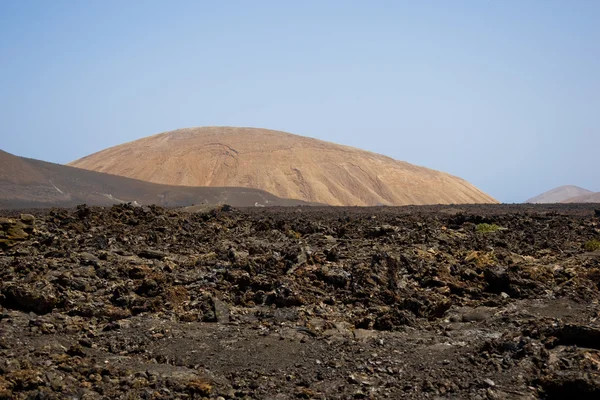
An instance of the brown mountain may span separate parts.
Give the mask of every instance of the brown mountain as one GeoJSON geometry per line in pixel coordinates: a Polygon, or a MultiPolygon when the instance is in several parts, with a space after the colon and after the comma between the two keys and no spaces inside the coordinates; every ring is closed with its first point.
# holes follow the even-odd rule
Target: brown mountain
{"type": "Polygon", "coordinates": [[[586,195],[594,193],[588,190],[577,186],[569,185],[564,185],[566,186],[561,186],[541,194],[526,201],[526,203],[560,203],[572,198],[586,195]]]}
{"type": "Polygon", "coordinates": [[[194,186],[238,186],[262,189],[281,197],[335,205],[379,205],[474,203],[497,203],[494,199],[463,180],[445,173],[417,166],[381,155],[319,140],[266,129],[222,127],[204,127],[183,129],[159,134],[106,149],[73,162],[69,165],[81,168],[139,179],[155,183],[194,186]]]}
{"type": "Polygon", "coordinates": [[[140,204],[156,204],[166,206],[189,206],[193,204],[218,204],[225,203],[235,206],[272,205],[295,205],[306,204],[305,202],[279,198],[262,190],[230,187],[225,188],[213,187],[183,187],[163,185],[61,165],[30,159],[18,157],[0,150],[0,209],[51,207],[70,207],[84,203],[92,205],[108,205],[126,202],[136,202],[140,204]]]}

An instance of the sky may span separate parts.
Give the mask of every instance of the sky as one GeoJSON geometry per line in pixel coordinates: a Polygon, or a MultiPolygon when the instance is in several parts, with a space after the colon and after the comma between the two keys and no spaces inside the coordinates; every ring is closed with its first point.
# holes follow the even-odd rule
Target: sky
{"type": "Polygon", "coordinates": [[[359,1],[349,0],[292,1],[232,0],[224,1],[82,0],[1,0],[0,5],[0,149],[19,155],[63,164],[105,148],[164,131],[193,126],[239,126],[269,128],[353,146],[462,177],[502,202],[520,202],[559,185],[572,184],[600,192],[600,1],[588,0],[359,1]]]}

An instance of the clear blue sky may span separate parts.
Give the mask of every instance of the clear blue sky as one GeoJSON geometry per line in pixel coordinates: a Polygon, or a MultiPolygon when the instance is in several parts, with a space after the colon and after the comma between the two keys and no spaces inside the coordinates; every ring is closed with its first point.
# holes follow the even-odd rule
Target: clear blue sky
{"type": "Polygon", "coordinates": [[[191,126],[218,125],[266,127],[358,147],[461,176],[503,202],[519,202],[559,185],[576,184],[600,192],[600,0],[360,1],[201,1],[102,0],[66,1],[1,0],[0,5],[0,148],[18,155],[64,163],[117,144],[164,131],[191,126]]]}

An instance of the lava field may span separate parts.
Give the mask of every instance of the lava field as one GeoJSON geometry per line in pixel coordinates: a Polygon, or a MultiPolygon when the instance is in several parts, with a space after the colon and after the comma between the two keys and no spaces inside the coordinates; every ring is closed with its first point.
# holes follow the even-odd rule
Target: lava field
{"type": "Polygon", "coordinates": [[[526,399],[600,399],[600,205],[511,205],[346,208],[318,207],[235,208],[224,206],[197,213],[157,207],[122,205],[105,208],[80,206],[75,209],[0,211],[0,399],[526,399]]]}

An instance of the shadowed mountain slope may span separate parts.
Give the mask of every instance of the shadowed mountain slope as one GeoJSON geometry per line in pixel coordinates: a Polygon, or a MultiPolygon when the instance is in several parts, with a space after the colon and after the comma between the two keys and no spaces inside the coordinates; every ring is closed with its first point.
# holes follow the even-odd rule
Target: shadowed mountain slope
{"type": "Polygon", "coordinates": [[[151,136],[107,149],[72,162],[72,166],[164,184],[192,186],[237,186],[262,189],[281,197],[298,199],[332,205],[391,205],[469,203],[496,203],[494,199],[462,179],[437,171],[358,149],[282,132],[255,128],[204,127],[183,129],[151,136]]]}
{"type": "Polygon", "coordinates": [[[261,190],[244,188],[194,187],[181,187],[156,184],[143,181],[30,159],[18,157],[0,150],[0,208],[70,207],[83,203],[94,205],[109,205],[127,202],[136,202],[140,204],[155,204],[165,206],[189,206],[193,204],[216,204],[225,203],[235,206],[274,205],[295,205],[306,204],[305,202],[279,198],[261,190]]]}

